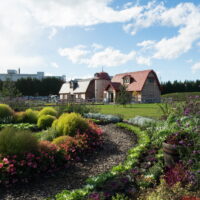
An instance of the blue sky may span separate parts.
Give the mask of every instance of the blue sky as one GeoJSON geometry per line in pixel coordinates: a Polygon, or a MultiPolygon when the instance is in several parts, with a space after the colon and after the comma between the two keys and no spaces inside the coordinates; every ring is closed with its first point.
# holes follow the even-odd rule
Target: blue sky
{"type": "Polygon", "coordinates": [[[200,79],[200,2],[197,0],[162,0],[164,1],[154,0],[150,1],[146,0],[27,0],[9,0],[0,2],[0,73],[5,73],[7,69],[16,69],[20,68],[22,73],[35,73],[38,71],[43,71],[48,75],[66,75],[67,79],[92,77],[94,73],[103,70],[112,75],[120,73],[149,69],[153,69],[157,72],[158,76],[161,81],[176,80],[193,80],[200,79]]]}

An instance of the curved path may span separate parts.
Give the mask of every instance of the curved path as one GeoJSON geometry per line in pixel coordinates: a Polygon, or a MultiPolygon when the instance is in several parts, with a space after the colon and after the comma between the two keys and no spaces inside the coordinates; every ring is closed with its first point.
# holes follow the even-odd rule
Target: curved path
{"type": "Polygon", "coordinates": [[[118,128],[114,125],[110,124],[110,125],[101,126],[104,132],[104,143],[103,148],[96,152],[82,162],[76,163],[74,166],[67,170],[55,175],[55,176],[36,181],[33,183],[29,183],[26,185],[17,186],[14,188],[7,189],[6,191],[0,191],[0,200],[40,200],[49,197],[51,197],[65,189],[73,189],[80,188],[84,184],[86,179],[90,176],[94,176],[99,174],[105,172],[110,169],[114,166],[125,160],[128,150],[135,145],[136,141],[135,135],[123,129],[118,128]]]}

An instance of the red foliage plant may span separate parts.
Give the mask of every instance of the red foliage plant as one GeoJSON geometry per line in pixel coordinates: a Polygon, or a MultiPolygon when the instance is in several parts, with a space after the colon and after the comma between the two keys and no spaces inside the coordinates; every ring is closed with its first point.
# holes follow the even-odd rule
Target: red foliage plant
{"type": "Polygon", "coordinates": [[[184,198],[183,196],[181,200],[200,200],[200,198],[196,197],[185,196],[184,198]]]}

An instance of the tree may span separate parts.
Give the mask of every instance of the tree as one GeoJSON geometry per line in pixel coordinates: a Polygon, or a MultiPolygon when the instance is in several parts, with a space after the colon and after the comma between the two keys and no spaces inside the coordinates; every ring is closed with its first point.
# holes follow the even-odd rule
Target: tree
{"type": "Polygon", "coordinates": [[[117,93],[116,103],[123,105],[125,105],[129,103],[130,103],[132,98],[131,93],[130,94],[127,90],[127,87],[125,85],[121,85],[123,86],[120,86],[118,94],[117,93]]]}
{"type": "Polygon", "coordinates": [[[0,90],[0,95],[4,98],[12,99],[13,98],[20,96],[21,94],[17,88],[16,87],[14,82],[8,79],[7,80],[3,82],[1,92],[0,90]]]}

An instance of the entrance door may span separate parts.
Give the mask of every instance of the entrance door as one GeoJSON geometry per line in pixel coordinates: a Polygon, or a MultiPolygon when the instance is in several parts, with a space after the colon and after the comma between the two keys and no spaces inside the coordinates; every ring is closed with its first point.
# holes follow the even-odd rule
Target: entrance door
{"type": "Polygon", "coordinates": [[[113,102],[114,98],[114,96],[113,92],[110,92],[109,95],[109,102],[113,102]]]}

